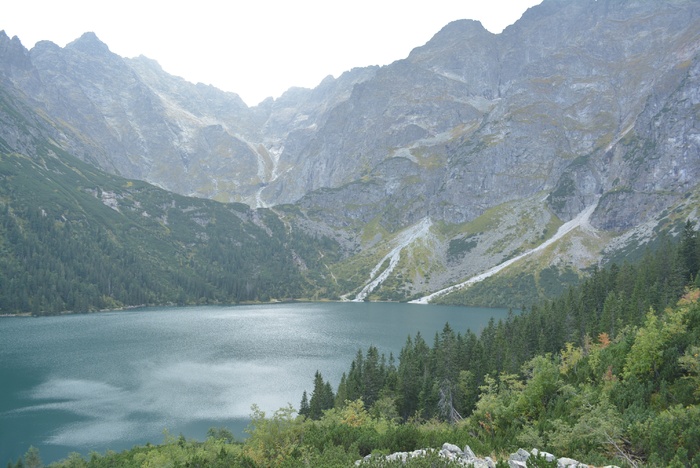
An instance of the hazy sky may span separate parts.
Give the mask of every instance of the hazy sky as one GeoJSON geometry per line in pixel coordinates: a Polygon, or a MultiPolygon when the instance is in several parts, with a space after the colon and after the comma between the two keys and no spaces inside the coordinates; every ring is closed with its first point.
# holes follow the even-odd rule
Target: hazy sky
{"type": "Polygon", "coordinates": [[[292,86],[315,87],[327,75],[337,76],[354,67],[387,64],[406,57],[412,49],[422,45],[450,21],[467,18],[480,20],[486,29],[496,33],[517,20],[528,7],[539,4],[542,0],[433,0],[426,2],[408,0],[356,0],[349,2],[335,2],[327,0],[205,0],[189,1],[173,0],[169,2],[146,0],[97,1],[92,0],[23,0],[7,2],[0,8],[0,28],[11,37],[16,35],[28,49],[41,40],[49,40],[63,46],[91,30],[116,53],[124,57],[146,56],[157,61],[167,72],[194,82],[203,82],[240,95],[248,105],[255,105],[268,96],[277,97],[292,86]]]}

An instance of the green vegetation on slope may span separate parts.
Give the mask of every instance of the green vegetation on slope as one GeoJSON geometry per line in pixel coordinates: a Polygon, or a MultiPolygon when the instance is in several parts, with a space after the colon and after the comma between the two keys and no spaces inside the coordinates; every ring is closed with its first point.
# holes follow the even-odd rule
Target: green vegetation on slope
{"type": "Polygon", "coordinates": [[[529,305],[534,304],[545,298],[554,298],[559,296],[570,286],[581,283],[581,277],[570,267],[561,268],[554,266],[550,266],[538,271],[520,271],[506,272],[486,279],[468,287],[434,299],[433,303],[447,305],[467,305],[486,307],[499,307],[521,309],[529,305]]]}
{"type": "Polygon", "coordinates": [[[348,372],[342,377],[333,403],[319,396],[326,385],[315,385],[308,404],[341,410],[351,401],[362,401],[365,409],[374,417],[404,421],[413,426],[419,421],[451,422],[460,436],[449,440],[484,448],[487,452],[506,453],[524,445],[599,463],[645,461],[654,466],[700,464],[700,359],[700,293],[694,288],[677,303],[689,283],[699,287],[700,241],[691,224],[687,223],[678,246],[665,242],[656,253],[648,253],[638,265],[626,264],[596,271],[578,287],[571,289],[557,300],[544,302],[498,323],[491,322],[479,337],[472,332],[456,333],[447,324],[430,347],[420,334],[408,338],[396,366],[391,355],[388,360],[372,346],[364,353],[359,351],[348,372]]]}
{"type": "Polygon", "coordinates": [[[22,313],[47,314],[149,304],[226,303],[298,298],[322,289],[326,280],[319,262],[322,257],[334,258],[337,245],[327,238],[317,239],[297,230],[288,233],[278,216],[268,210],[251,211],[246,205],[221,203],[179,196],[140,182],[109,176],[50,146],[50,153],[33,159],[17,154],[0,154],[0,313],[22,313]]]}
{"type": "MultiPolygon", "coordinates": [[[[212,430],[207,441],[200,442],[167,436],[163,445],[138,447],[119,453],[93,454],[88,461],[74,453],[54,466],[69,467],[138,466],[228,466],[251,467],[284,466],[348,466],[369,453],[381,454],[440,446],[445,442],[471,446],[477,454],[492,456],[502,461],[519,447],[531,447],[597,464],[668,466],[690,466],[700,463],[700,296],[699,286],[700,244],[697,234],[688,223],[678,246],[665,242],[659,251],[647,254],[640,262],[595,271],[590,278],[555,301],[547,301],[497,324],[493,322],[478,336],[472,332],[457,333],[447,324],[429,346],[420,334],[408,338],[397,362],[380,354],[375,346],[358,352],[335,392],[317,371],[310,399],[305,392],[298,416],[290,406],[267,416],[254,406],[248,440],[236,444],[227,430],[212,430]]],[[[427,459],[407,466],[434,466],[438,459],[427,459]]],[[[27,455],[36,461],[35,450],[27,455]]]]}

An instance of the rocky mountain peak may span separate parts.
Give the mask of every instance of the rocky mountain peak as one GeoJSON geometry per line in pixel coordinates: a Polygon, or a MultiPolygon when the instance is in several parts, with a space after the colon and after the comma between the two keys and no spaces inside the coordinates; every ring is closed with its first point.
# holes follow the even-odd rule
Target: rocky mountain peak
{"type": "Polygon", "coordinates": [[[427,46],[442,42],[449,42],[455,39],[460,39],[478,37],[492,36],[495,35],[483,27],[481,22],[477,20],[465,19],[461,19],[450,22],[437,33],[433,37],[426,45],[427,46]]]}
{"type": "Polygon", "coordinates": [[[480,22],[475,20],[458,20],[450,23],[444,27],[429,40],[425,45],[416,48],[409,54],[408,61],[420,60],[427,56],[437,55],[446,52],[453,52],[465,50],[477,51],[485,44],[487,44],[497,36],[486,30],[480,22]]]}
{"type": "Polygon", "coordinates": [[[79,51],[91,55],[95,55],[97,56],[111,53],[108,46],[98,38],[94,32],[86,32],[79,38],[66,45],[66,49],[79,51]]]}
{"type": "Polygon", "coordinates": [[[0,30],[0,48],[1,46],[3,51],[7,48],[12,48],[16,49],[18,48],[25,49],[20,40],[16,35],[10,38],[4,30],[0,30]]]}
{"type": "Polygon", "coordinates": [[[0,72],[4,69],[8,72],[10,68],[15,68],[26,69],[31,67],[31,62],[28,56],[28,51],[22,44],[20,40],[17,36],[12,36],[11,40],[3,29],[0,33],[0,72]]]}
{"type": "Polygon", "coordinates": [[[53,42],[48,40],[41,40],[43,41],[38,41],[30,51],[30,54],[34,55],[35,54],[40,54],[46,51],[61,52],[62,48],[53,42]]]}
{"type": "Polygon", "coordinates": [[[138,63],[145,68],[149,68],[155,72],[162,73],[164,72],[163,68],[157,60],[147,57],[143,55],[139,55],[139,56],[129,59],[135,63],[138,63]]]}

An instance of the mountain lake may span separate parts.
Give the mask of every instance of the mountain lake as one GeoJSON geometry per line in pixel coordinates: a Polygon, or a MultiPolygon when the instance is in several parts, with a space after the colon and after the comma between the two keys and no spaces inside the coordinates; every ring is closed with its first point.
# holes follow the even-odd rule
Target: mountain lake
{"type": "Polygon", "coordinates": [[[298,409],[303,390],[311,393],[316,369],[336,388],[343,372],[347,372],[358,350],[374,345],[388,358],[392,352],[396,360],[409,334],[413,338],[418,330],[429,345],[447,322],[456,332],[481,331],[491,318],[498,320],[507,317],[508,310],[390,303],[347,303],[300,303],[241,306],[165,307],[36,318],[24,317],[0,317],[0,464],[17,459],[32,445],[39,448],[44,464],[61,459],[74,451],[87,456],[91,451],[122,450],[147,443],[162,443],[165,429],[172,435],[203,440],[210,427],[227,427],[239,438],[243,438],[253,403],[269,414],[289,404],[298,409]]]}

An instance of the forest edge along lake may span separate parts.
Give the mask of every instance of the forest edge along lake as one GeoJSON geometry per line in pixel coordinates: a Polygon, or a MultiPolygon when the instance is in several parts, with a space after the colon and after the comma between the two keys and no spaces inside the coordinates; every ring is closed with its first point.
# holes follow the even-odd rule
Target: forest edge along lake
{"type": "Polygon", "coordinates": [[[303,390],[311,391],[317,369],[335,388],[357,352],[373,345],[388,359],[391,352],[396,359],[407,338],[419,332],[428,343],[448,322],[455,332],[479,332],[492,320],[506,319],[509,310],[497,309],[391,303],[342,303],[302,303],[232,306],[158,307],[124,311],[36,318],[0,318],[0,422],[0,464],[18,458],[32,445],[39,448],[44,462],[56,461],[75,451],[87,456],[90,451],[122,450],[136,445],[162,442],[163,432],[203,440],[210,427],[229,427],[239,439],[248,423],[253,403],[269,414],[289,404],[298,409],[303,390]]]}

